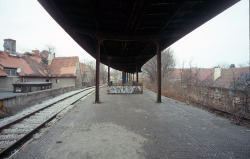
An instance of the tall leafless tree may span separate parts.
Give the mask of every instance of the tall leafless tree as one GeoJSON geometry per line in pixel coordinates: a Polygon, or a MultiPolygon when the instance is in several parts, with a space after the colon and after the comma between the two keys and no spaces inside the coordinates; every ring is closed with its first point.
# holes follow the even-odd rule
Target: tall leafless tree
{"type": "Polygon", "coordinates": [[[112,80],[116,81],[114,82],[119,82],[119,81],[121,78],[121,71],[115,70],[116,69],[111,69],[111,76],[112,80]]]}
{"type": "Polygon", "coordinates": [[[45,50],[46,50],[50,53],[55,53],[56,51],[56,47],[50,44],[46,44],[48,45],[45,45],[45,50]]]}
{"type": "Polygon", "coordinates": [[[193,67],[192,62],[192,60],[190,60],[188,64],[188,67],[185,67],[185,61],[183,61],[181,71],[180,70],[181,76],[181,81],[182,87],[193,87],[195,84],[197,87],[198,81],[198,75],[199,69],[197,67],[193,67]]]}
{"type": "Polygon", "coordinates": [[[103,65],[105,64],[100,64],[100,78],[103,83],[106,83],[107,81],[108,75],[107,66],[103,65]]]}
{"type": "MultiPolygon", "coordinates": [[[[161,55],[162,56],[161,60],[161,64],[162,78],[165,79],[166,79],[173,70],[175,66],[174,52],[171,48],[167,48],[169,49],[164,50],[161,55]]],[[[149,78],[151,83],[155,83],[157,79],[157,63],[156,56],[155,56],[147,62],[142,68],[143,74],[144,75],[149,78]]]]}

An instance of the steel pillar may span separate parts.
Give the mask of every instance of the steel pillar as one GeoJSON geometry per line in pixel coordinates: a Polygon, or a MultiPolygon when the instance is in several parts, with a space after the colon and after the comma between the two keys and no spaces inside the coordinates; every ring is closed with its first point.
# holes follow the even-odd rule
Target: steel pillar
{"type": "Polygon", "coordinates": [[[136,65],[136,81],[138,84],[138,67],[136,65]]]}
{"type": "Polygon", "coordinates": [[[157,51],[157,85],[158,89],[157,94],[157,103],[161,103],[161,53],[160,46],[160,42],[158,42],[156,43],[157,51]]]}
{"type": "Polygon", "coordinates": [[[96,58],[96,84],[95,99],[95,103],[100,103],[99,96],[99,81],[100,65],[100,48],[101,40],[97,38],[96,58]]]}
{"type": "Polygon", "coordinates": [[[128,73],[126,71],[126,82],[128,82],[128,73]]]}
{"type": "Polygon", "coordinates": [[[126,75],[124,71],[122,71],[122,84],[125,84],[126,82],[126,75]]]}
{"type": "Polygon", "coordinates": [[[110,81],[110,66],[108,66],[108,84],[110,81]]]}

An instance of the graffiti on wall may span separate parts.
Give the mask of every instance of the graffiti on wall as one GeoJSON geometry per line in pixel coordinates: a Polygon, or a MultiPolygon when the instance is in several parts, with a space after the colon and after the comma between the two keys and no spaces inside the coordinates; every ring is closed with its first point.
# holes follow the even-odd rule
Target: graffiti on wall
{"type": "Polygon", "coordinates": [[[143,92],[142,86],[108,86],[108,90],[107,92],[111,94],[142,94],[143,92]]]}

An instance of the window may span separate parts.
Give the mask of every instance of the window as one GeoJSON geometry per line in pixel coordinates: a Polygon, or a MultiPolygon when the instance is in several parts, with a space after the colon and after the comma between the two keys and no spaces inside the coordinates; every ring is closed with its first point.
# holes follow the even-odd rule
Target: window
{"type": "Polygon", "coordinates": [[[56,79],[56,83],[59,83],[59,79],[56,79]]]}
{"type": "Polygon", "coordinates": [[[18,76],[17,71],[17,69],[15,68],[5,68],[4,70],[8,75],[9,76],[18,76]]]}
{"type": "Polygon", "coordinates": [[[46,79],[46,82],[50,82],[50,79],[46,79]]]}

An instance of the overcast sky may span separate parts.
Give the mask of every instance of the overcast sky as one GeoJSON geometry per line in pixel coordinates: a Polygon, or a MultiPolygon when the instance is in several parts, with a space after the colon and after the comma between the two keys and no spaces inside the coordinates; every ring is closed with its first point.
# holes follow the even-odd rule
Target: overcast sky
{"type": "MultiPolygon", "coordinates": [[[[171,46],[175,52],[175,56],[179,66],[183,60],[188,61],[192,60],[194,65],[201,67],[213,67],[216,65],[221,63],[236,64],[236,65],[249,62],[250,55],[249,54],[249,0],[242,0],[233,6],[186,36],[171,46]]],[[[17,41],[17,52],[24,52],[36,49],[43,50],[48,43],[56,47],[56,56],[78,56],[82,59],[93,59],[90,55],[83,50],[49,15],[36,0],[0,0],[0,18],[1,22],[0,27],[0,50],[3,50],[3,39],[10,38],[17,41]]]]}

